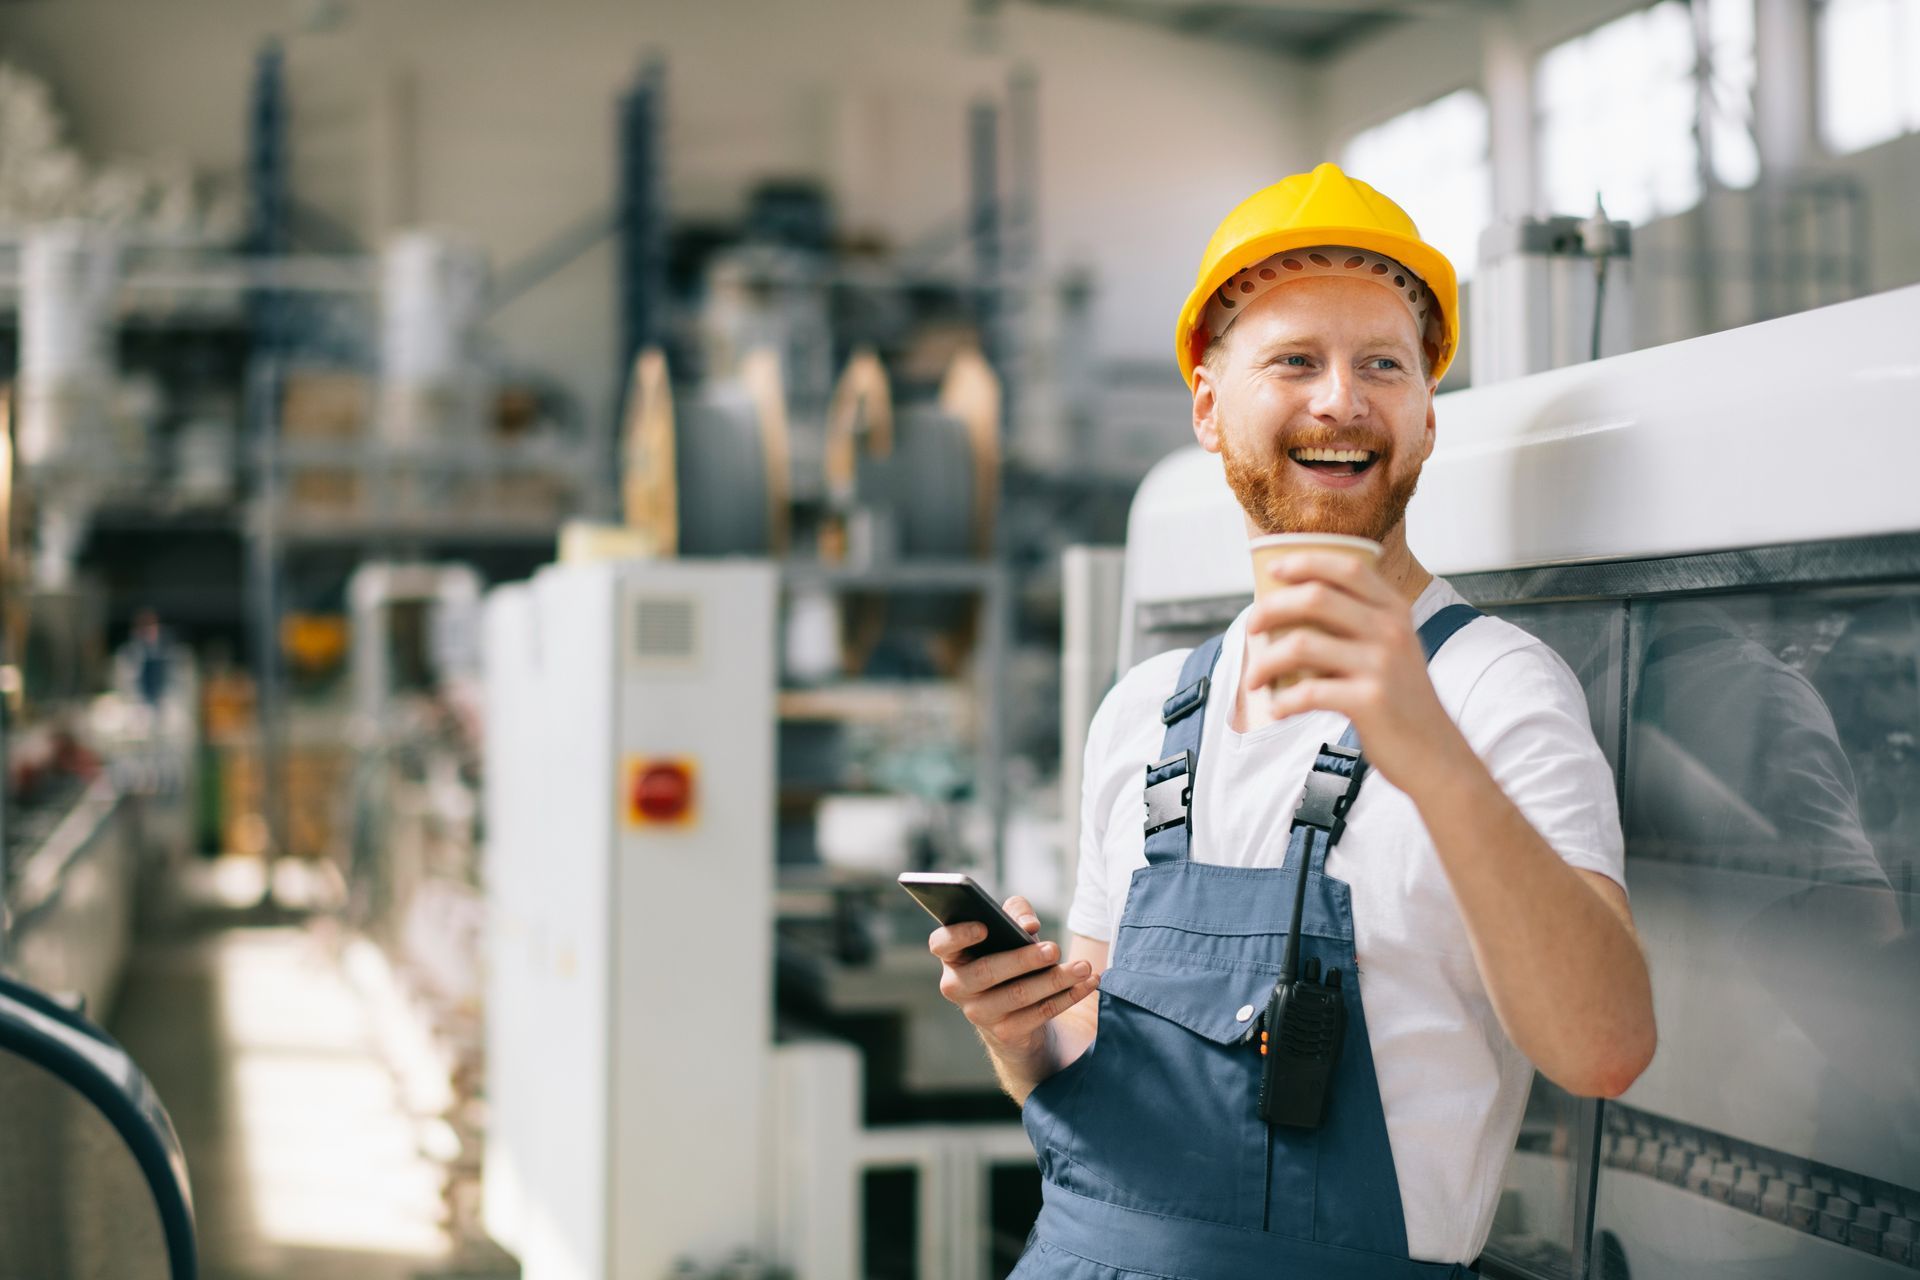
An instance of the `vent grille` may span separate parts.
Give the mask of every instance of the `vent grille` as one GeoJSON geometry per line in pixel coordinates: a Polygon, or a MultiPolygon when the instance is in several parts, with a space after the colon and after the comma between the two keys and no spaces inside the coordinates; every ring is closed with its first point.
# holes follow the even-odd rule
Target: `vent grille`
{"type": "Polygon", "coordinates": [[[690,662],[695,658],[698,650],[698,609],[696,600],[685,598],[648,598],[637,601],[635,607],[635,657],[650,661],[690,662]]]}

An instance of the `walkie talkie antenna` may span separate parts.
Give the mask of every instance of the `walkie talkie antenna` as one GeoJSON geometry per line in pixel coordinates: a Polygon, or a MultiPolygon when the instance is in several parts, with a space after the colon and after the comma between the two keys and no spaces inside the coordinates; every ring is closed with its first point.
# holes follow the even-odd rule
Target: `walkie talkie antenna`
{"type": "Polygon", "coordinates": [[[1282,959],[1279,983],[1284,984],[1292,982],[1296,973],[1299,938],[1302,926],[1307,874],[1313,852],[1314,840],[1314,828],[1302,828],[1301,855],[1296,872],[1290,924],[1282,959]]]}

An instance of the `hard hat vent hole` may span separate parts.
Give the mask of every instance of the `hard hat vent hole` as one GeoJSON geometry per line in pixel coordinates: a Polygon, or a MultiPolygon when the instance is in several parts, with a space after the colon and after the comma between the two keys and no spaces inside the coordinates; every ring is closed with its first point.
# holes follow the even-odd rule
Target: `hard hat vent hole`
{"type": "Polygon", "coordinates": [[[1239,286],[1240,290],[1243,294],[1254,292],[1255,285],[1250,281],[1244,281],[1239,286]]]}
{"type": "Polygon", "coordinates": [[[1407,283],[1404,275],[1396,275],[1394,278],[1395,285],[1403,287],[1407,283]]]}
{"type": "Polygon", "coordinates": [[[1384,263],[1375,263],[1370,269],[1373,274],[1378,275],[1386,275],[1389,269],[1384,263]]]}
{"type": "Polygon", "coordinates": [[[1304,264],[1296,259],[1290,257],[1282,260],[1282,266],[1289,270],[1298,271],[1304,269],[1304,264]]]}
{"type": "Polygon", "coordinates": [[[1233,299],[1227,298],[1222,300],[1222,305],[1227,308],[1232,308],[1236,305],[1233,299]]]}
{"type": "Polygon", "coordinates": [[[1330,259],[1319,253],[1313,253],[1308,255],[1310,261],[1319,266],[1324,267],[1328,267],[1332,265],[1330,259]]]}
{"type": "Polygon", "coordinates": [[[1259,273],[1261,279],[1268,281],[1275,279],[1277,273],[1270,268],[1262,268],[1259,273]]]}
{"type": "Polygon", "coordinates": [[[1354,255],[1345,260],[1343,266],[1349,270],[1354,269],[1363,264],[1364,260],[1363,256],[1359,255],[1354,255]]]}

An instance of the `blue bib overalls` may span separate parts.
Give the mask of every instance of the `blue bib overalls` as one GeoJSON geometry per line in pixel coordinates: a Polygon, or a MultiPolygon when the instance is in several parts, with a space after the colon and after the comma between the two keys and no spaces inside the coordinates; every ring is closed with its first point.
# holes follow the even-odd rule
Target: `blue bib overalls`
{"type": "MultiPolygon", "coordinates": [[[[1356,976],[1350,887],[1324,873],[1326,853],[1343,825],[1355,764],[1349,756],[1321,750],[1280,870],[1193,862],[1190,805],[1210,676],[1225,637],[1218,635],[1192,652],[1165,710],[1164,760],[1147,770],[1147,865],[1135,871],[1102,983],[1095,1045],[1033,1090],[1023,1119],[1043,1173],[1044,1207],[1012,1280],[1115,1280],[1126,1277],[1232,1280],[1272,1277],[1306,1280],[1440,1280],[1471,1275],[1466,1267],[1410,1260],[1400,1197],[1356,976]],[[1271,1126],[1259,1115],[1259,1030],[1280,966],[1292,911],[1296,870],[1305,858],[1308,872],[1299,956],[1346,975],[1347,1018],[1325,1118],[1317,1130],[1271,1126]],[[1315,801],[1345,791],[1336,806],[1315,801]]],[[[1458,604],[1441,610],[1419,629],[1427,660],[1478,612],[1458,604]]],[[[1340,745],[1357,745],[1350,725],[1340,745]]]]}

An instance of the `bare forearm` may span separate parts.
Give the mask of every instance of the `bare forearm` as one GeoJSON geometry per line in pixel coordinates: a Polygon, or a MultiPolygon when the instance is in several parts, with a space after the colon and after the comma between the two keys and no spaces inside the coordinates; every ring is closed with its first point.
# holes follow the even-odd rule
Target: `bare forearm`
{"type": "Polygon", "coordinates": [[[984,1033],[981,1038],[1002,1088],[1016,1103],[1022,1104],[1038,1084],[1074,1060],[1091,1045],[1096,1030],[1098,998],[1092,995],[1048,1022],[1043,1042],[1026,1053],[1009,1050],[984,1033]]]}
{"type": "Polygon", "coordinates": [[[1431,835],[1462,912],[1479,969],[1501,1022],[1515,1043],[1546,1076],[1575,1094],[1615,1096],[1626,1088],[1651,1059],[1655,1036],[1650,985],[1644,959],[1628,919],[1553,851],[1461,739],[1408,788],[1431,835]]]}

